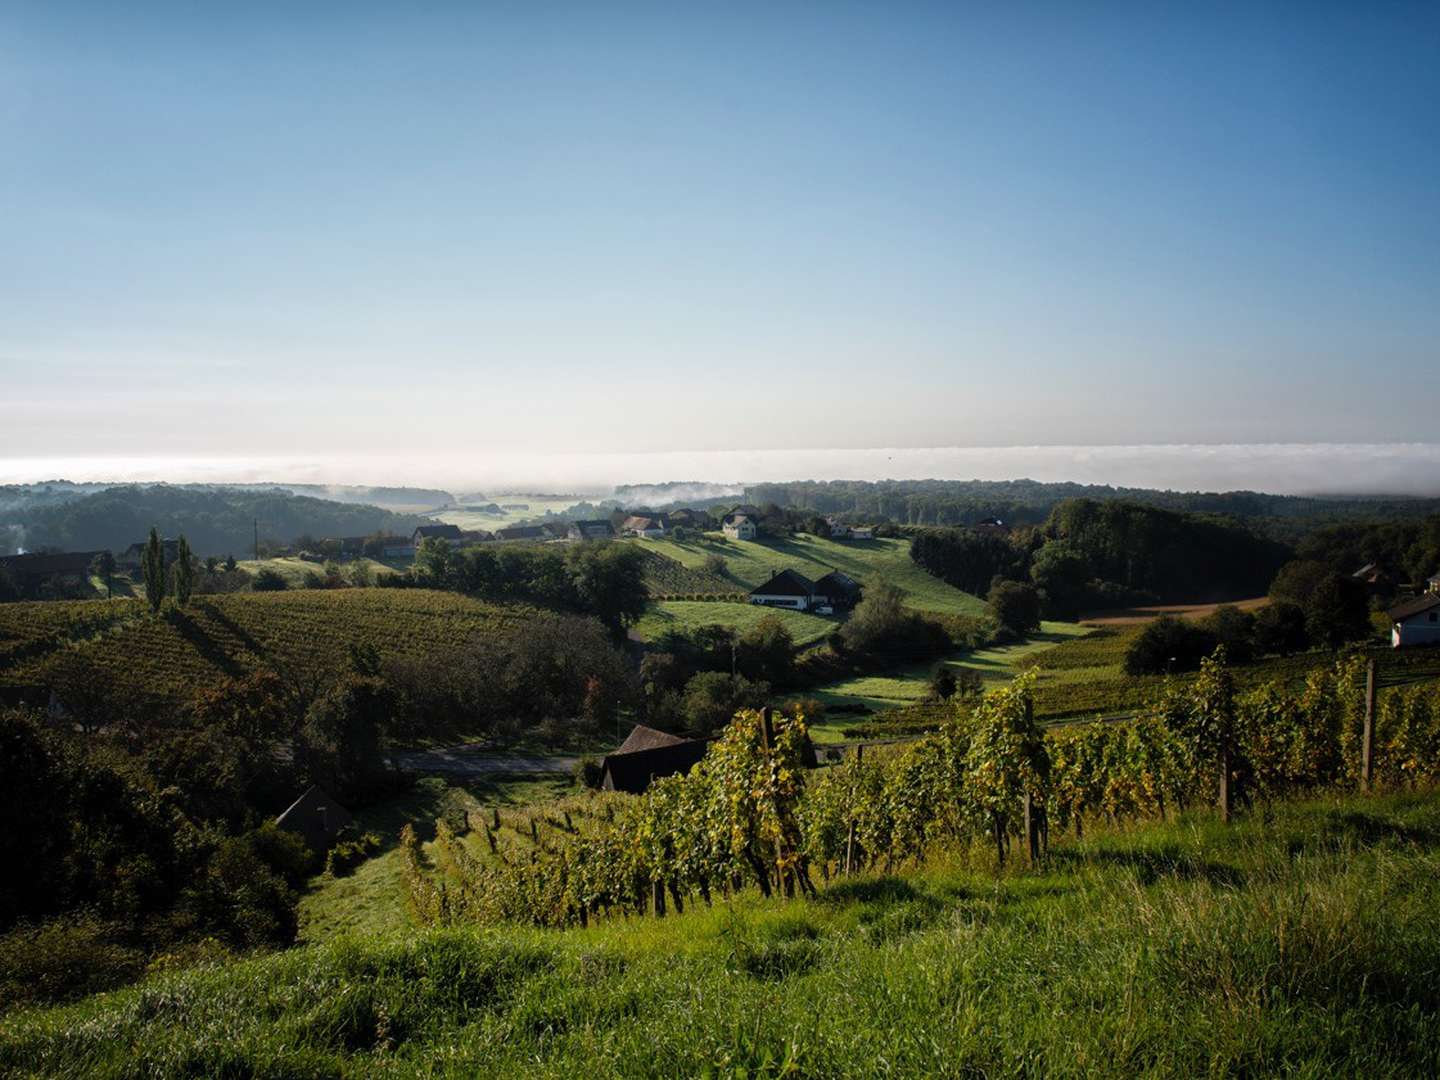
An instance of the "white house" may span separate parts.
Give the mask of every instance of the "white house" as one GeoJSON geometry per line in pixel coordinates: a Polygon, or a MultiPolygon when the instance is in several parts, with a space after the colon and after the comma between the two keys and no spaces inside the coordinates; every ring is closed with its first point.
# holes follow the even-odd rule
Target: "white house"
{"type": "Polygon", "coordinates": [[[789,608],[795,610],[806,611],[816,604],[818,598],[816,584],[793,570],[785,569],[774,575],[770,580],[753,590],[749,595],[749,602],[758,605],[789,608]]]}
{"type": "Polygon", "coordinates": [[[1405,602],[1392,609],[1387,613],[1392,625],[1392,645],[1396,648],[1415,645],[1440,645],[1440,593],[1428,593],[1422,596],[1405,602]]]}
{"type": "Polygon", "coordinates": [[[870,540],[874,538],[874,531],[872,527],[852,527],[848,533],[848,538],[855,540],[870,540]]]}
{"type": "Polygon", "coordinates": [[[757,531],[754,523],[747,515],[737,515],[726,520],[722,526],[722,532],[729,539],[750,541],[756,539],[757,531]]]}

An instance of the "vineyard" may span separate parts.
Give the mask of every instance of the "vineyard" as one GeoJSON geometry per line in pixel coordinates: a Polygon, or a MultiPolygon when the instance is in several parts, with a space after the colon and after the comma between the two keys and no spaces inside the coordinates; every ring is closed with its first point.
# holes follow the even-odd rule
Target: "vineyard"
{"type": "MultiPolygon", "coordinates": [[[[609,914],[657,913],[746,888],[788,896],[813,894],[815,874],[826,880],[868,868],[914,868],[941,849],[987,849],[1003,864],[1018,838],[1034,859],[1047,850],[1052,829],[1084,832],[1085,823],[1162,819],[1187,808],[1214,804],[1223,778],[1226,807],[1332,788],[1354,789],[1362,778],[1361,734],[1366,711],[1365,660],[1357,656],[1310,670],[1299,689],[1279,680],[1242,692],[1223,661],[1210,660],[1190,684],[1173,683],[1142,715],[1123,723],[1081,722],[1047,731],[1036,721],[1030,675],[954,711],[940,729],[900,747],[878,752],[808,776],[800,761],[806,731],[803,719],[751,712],[739,714],[690,775],[656,781],[643,797],[608,799],[583,829],[567,813],[564,828],[529,827],[534,846],[522,855],[505,852],[496,839],[504,824],[484,826],[485,848],[443,822],[428,861],[412,831],[404,839],[411,905],[422,922],[578,924],[609,914]]],[[[1393,788],[1428,785],[1440,778],[1440,691],[1433,686],[1396,687],[1377,694],[1372,759],[1373,783],[1393,788]]]]}
{"type": "Polygon", "coordinates": [[[713,573],[701,566],[689,566],[676,559],[646,547],[640,547],[644,558],[643,571],[647,592],[652,599],[687,599],[699,596],[718,596],[733,597],[746,591],[738,587],[734,581],[713,573]]]}
{"type": "Polygon", "coordinates": [[[187,608],[168,608],[157,616],[148,615],[139,602],[18,603],[0,606],[0,685],[43,683],[49,674],[78,655],[119,681],[160,697],[185,698],[212,681],[265,667],[292,676],[323,676],[343,667],[351,644],[371,644],[381,656],[423,656],[431,647],[462,644],[481,635],[493,634],[526,615],[525,610],[488,605],[451,593],[417,590],[348,589],[242,594],[195,598],[187,608]]]}

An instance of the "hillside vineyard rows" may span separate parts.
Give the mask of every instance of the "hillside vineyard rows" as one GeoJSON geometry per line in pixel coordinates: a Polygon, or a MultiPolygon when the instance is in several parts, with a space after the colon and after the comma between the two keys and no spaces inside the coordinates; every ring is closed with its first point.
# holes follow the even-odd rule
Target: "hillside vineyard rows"
{"type": "MultiPolygon", "coordinates": [[[[1355,657],[1311,670],[1299,690],[1274,682],[1240,695],[1224,661],[1209,660],[1192,684],[1174,686],[1142,716],[1125,723],[1089,722],[1045,731],[1034,719],[1028,676],[954,713],[944,727],[895,751],[852,758],[807,780],[802,761],[804,719],[741,713],[689,775],[657,780],[643,796],[622,803],[603,801],[596,821],[550,829],[524,858],[498,853],[491,823],[478,823],[489,849],[444,827],[438,835],[434,867],[427,866],[413,830],[405,836],[411,904],[420,920],[433,923],[522,921],[554,926],[581,924],[608,913],[663,913],[699,896],[704,902],[747,886],[788,896],[813,893],[816,872],[826,879],[867,867],[885,870],[918,865],[942,846],[989,845],[1003,863],[1017,838],[1036,857],[1054,830],[1084,831],[1085,822],[1162,818],[1184,808],[1214,803],[1224,774],[1229,805],[1362,784],[1362,733],[1366,706],[1365,661],[1355,657]]],[[[1383,691],[1374,723],[1373,780],[1393,788],[1430,784],[1440,775],[1440,692],[1434,685],[1383,691]]]]}

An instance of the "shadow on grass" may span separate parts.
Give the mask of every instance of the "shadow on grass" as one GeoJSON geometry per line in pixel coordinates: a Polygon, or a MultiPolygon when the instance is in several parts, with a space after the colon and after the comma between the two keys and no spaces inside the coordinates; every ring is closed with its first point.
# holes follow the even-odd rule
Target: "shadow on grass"
{"type": "Polygon", "coordinates": [[[229,677],[242,677],[247,670],[203,629],[189,613],[177,608],[167,613],[167,620],[191,645],[199,656],[229,677]]]}
{"type": "Polygon", "coordinates": [[[1072,849],[1053,850],[1047,858],[1061,869],[1073,869],[1084,866],[1129,868],[1135,872],[1141,884],[1148,886],[1166,879],[1185,881],[1202,881],[1215,886],[1230,888],[1244,888],[1246,877],[1240,870],[1225,864],[1201,859],[1175,848],[1166,848],[1157,850],[1126,851],[1104,850],[1077,851],[1072,849]]]}
{"type": "Polygon", "coordinates": [[[843,880],[832,884],[818,894],[817,899],[820,903],[837,906],[859,903],[896,903],[914,901],[922,895],[909,881],[897,876],[854,880],[843,880]]]}
{"type": "Polygon", "coordinates": [[[1359,811],[1333,811],[1325,815],[1323,830],[1328,838],[1349,840],[1361,846],[1370,847],[1386,843],[1398,843],[1430,848],[1440,843],[1440,836],[1432,829],[1408,825],[1389,819],[1359,811]]]}
{"type": "Polygon", "coordinates": [[[237,639],[253,654],[260,659],[265,659],[267,654],[265,647],[237,622],[212,602],[205,601],[197,605],[211,618],[237,639]]]}

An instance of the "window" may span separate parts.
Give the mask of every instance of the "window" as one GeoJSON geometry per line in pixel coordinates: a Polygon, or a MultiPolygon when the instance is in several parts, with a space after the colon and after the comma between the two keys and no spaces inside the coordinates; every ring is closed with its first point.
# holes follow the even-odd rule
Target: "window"
{"type": "Polygon", "coordinates": [[[1429,615],[1429,622],[1433,623],[1440,622],[1440,615],[1432,611],[1429,615]]]}

